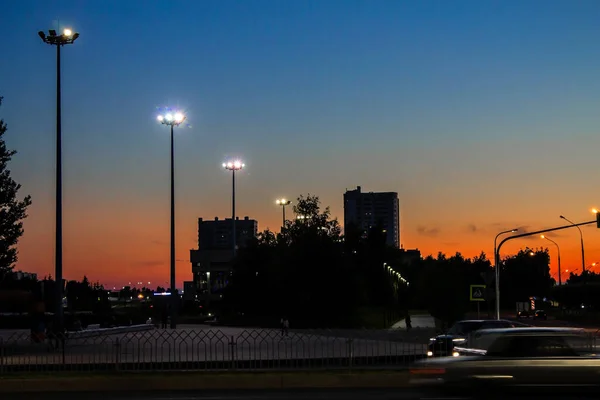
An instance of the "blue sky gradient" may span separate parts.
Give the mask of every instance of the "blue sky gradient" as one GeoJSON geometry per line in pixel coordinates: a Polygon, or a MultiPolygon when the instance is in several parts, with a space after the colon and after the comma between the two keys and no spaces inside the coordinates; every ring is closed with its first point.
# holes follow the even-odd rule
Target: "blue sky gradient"
{"type": "MultiPolygon", "coordinates": [[[[560,213],[581,221],[589,218],[589,207],[599,205],[600,93],[600,1],[461,1],[309,0],[199,1],[22,1],[0,1],[0,34],[4,37],[0,67],[0,95],[5,96],[0,115],[9,124],[7,143],[20,152],[12,164],[14,174],[34,200],[21,246],[21,269],[53,270],[55,50],[41,42],[36,31],[60,26],[74,28],[82,37],[63,51],[63,103],[65,234],[65,271],[89,271],[108,281],[119,271],[134,279],[140,274],[168,275],[168,131],[154,120],[158,106],[180,107],[187,112],[189,125],[177,129],[176,148],[177,156],[178,258],[185,259],[196,242],[196,217],[229,216],[230,177],[219,166],[230,156],[242,156],[248,169],[239,176],[239,214],[258,218],[261,228],[278,229],[280,213],[273,203],[276,197],[315,193],[341,217],[343,191],[359,185],[371,191],[399,191],[402,204],[402,243],[427,253],[462,251],[469,256],[490,248],[496,227],[514,224],[535,227],[560,225],[560,213]],[[139,272],[139,265],[153,266],[154,270],[139,272]],[[466,228],[470,223],[479,227],[478,234],[466,228]]],[[[577,257],[577,236],[568,236],[563,252],[577,257]]],[[[600,258],[600,247],[589,239],[590,257],[600,258]]],[[[189,267],[184,264],[181,277],[186,279],[189,267]]]]}

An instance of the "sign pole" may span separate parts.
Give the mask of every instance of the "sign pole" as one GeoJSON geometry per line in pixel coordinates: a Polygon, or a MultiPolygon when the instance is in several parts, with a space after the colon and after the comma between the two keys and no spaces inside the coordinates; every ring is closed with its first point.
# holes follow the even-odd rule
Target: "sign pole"
{"type": "Polygon", "coordinates": [[[476,302],[477,304],[477,319],[480,319],[480,302],[485,301],[485,295],[486,287],[488,286],[479,284],[477,285],[470,285],[470,301],[472,302],[476,302]]]}

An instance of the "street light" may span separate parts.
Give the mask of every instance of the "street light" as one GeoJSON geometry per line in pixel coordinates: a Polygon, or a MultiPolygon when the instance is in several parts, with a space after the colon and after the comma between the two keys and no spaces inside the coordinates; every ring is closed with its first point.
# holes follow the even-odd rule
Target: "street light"
{"type": "Polygon", "coordinates": [[[55,261],[56,299],[55,322],[60,332],[63,327],[63,297],[62,244],[62,140],[61,117],[61,62],[60,51],[62,46],[72,44],[79,37],[79,33],[73,33],[71,29],[65,29],[61,35],[57,35],[56,30],[50,29],[47,34],[43,31],[39,31],[38,34],[44,43],[55,46],[57,50],[56,57],[56,160],[56,196],[55,205],[56,209],[55,214],[55,261]]]}
{"type": "Polygon", "coordinates": [[[560,215],[560,218],[568,222],[577,227],[578,230],[580,235],[581,252],[582,262],[582,273],[585,273],[585,264],[584,245],[583,236],[581,228],[573,222],[562,215],[560,215]]]}
{"type": "Polygon", "coordinates": [[[559,286],[563,285],[562,284],[561,271],[561,265],[560,248],[558,244],[553,240],[544,235],[541,235],[541,238],[549,241],[554,244],[557,248],[558,254],[558,270],[559,286]]]}
{"type": "Polygon", "coordinates": [[[500,318],[500,287],[499,283],[500,279],[499,266],[500,261],[499,256],[497,249],[497,241],[498,237],[504,234],[510,233],[514,233],[518,231],[518,228],[514,228],[514,229],[503,231],[499,233],[495,236],[494,243],[494,251],[495,275],[496,307],[496,319],[499,320],[500,318]]]}
{"type": "Polygon", "coordinates": [[[577,270],[578,272],[579,268],[577,268],[573,270],[566,269],[568,270],[565,270],[565,273],[569,273],[574,275],[577,270]]]}
{"type": "MultiPolygon", "coordinates": [[[[176,261],[175,258],[175,193],[174,170],[174,127],[180,125],[186,118],[184,114],[180,112],[167,112],[163,115],[158,115],[157,120],[162,124],[170,127],[170,156],[171,188],[171,207],[170,252],[170,279],[171,293],[175,294],[176,287],[175,268],[176,261]]],[[[176,328],[176,323],[175,319],[176,313],[175,309],[177,296],[172,296],[171,315],[171,321],[170,325],[172,330],[176,328]]]]}
{"type": "Polygon", "coordinates": [[[234,160],[222,164],[224,169],[232,171],[232,237],[233,255],[235,258],[236,252],[236,230],[235,207],[235,172],[241,170],[246,166],[239,160],[234,160]]]}
{"type": "Polygon", "coordinates": [[[285,208],[286,206],[291,204],[291,201],[284,198],[280,199],[278,199],[276,200],[276,204],[282,207],[283,217],[283,222],[282,227],[285,227],[285,223],[286,219],[285,214],[285,208]]]}

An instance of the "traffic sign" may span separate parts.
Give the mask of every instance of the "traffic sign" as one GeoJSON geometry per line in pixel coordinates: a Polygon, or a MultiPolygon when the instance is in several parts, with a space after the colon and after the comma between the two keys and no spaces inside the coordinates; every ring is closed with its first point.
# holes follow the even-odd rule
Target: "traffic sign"
{"type": "Polygon", "coordinates": [[[486,285],[484,285],[478,284],[480,285],[470,285],[470,301],[485,301],[485,293],[486,285]]]}

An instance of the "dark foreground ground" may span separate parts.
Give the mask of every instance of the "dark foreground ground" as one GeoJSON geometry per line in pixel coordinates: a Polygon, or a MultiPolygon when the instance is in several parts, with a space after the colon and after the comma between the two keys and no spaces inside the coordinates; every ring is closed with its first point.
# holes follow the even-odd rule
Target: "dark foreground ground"
{"type": "MultiPolygon", "coordinates": [[[[351,399],[362,400],[366,399],[373,400],[405,400],[420,399],[424,400],[461,399],[469,399],[473,397],[457,395],[448,396],[407,389],[364,389],[342,390],[336,389],[334,390],[283,390],[255,391],[251,390],[237,391],[206,391],[201,393],[195,392],[170,392],[152,393],[144,392],[134,393],[130,392],[118,393],[50,393],[46,394],[36,393],[26,394],[2,395],[2,400],[27,400],[31,399],[58,400],[134,400],[138,399],[153,400],[305,400],[338,400],[351,399]]],[[[511,394],[510,399],[529,400],[556,399],[566,400],[577,399],[599,399],[598,395],[591,395],[587,396],[579,394],[550,396],[546,395],[525,395],[511,394]]],[[[486,399],[493,398],[490,393],[482,395],[486,399]]]]}

